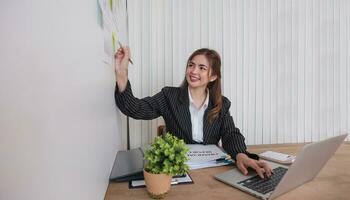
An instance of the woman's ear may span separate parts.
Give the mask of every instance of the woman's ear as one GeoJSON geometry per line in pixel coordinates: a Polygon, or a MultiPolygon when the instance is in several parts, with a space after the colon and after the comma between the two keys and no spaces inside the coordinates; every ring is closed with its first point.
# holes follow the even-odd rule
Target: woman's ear
{"type": "Polygon", "coordinates": [[[216,80],[217,79],[217,75],[212,75],[210,78],[210,82],[212,82],[216,80]]]}

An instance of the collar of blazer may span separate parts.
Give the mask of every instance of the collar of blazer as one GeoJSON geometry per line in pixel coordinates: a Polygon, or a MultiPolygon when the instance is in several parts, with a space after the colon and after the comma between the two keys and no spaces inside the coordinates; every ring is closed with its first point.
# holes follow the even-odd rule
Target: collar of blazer
{"type": "Polygon", "coordinates": [[[188,89],[188,87],[181,86],[180,89],[179,101],[180,103],[185,105],[189,105],[188,89]]]}
{"type": "Polygon", "coordinates": [[[192,128],[191,117],[189,109],[189,105],[188,88],[186,87],[180,87],[180,91],[178,99],[179,105],[177,108],[179,112],[178,112],[180,117],[179,118],[180,121],[183,126],[183,131],[184,135],[187,139],[187,141],[192,141],[189,143],[194,143],[194,141],[192,137],[192,128]]]}
{"type": "MultiPolygon", "coordinates": [[[[179,97],[178,99],[181,105],[179,108],[181,110],[183,123],[185,126],[185,130],[186,134],[192,143],[196,143],[192,138],[192,126],[190,113],[189,108],[189,104],[188,87],[180,87],[180,92],[179,97]]],[[[211,126],[207,120],[207,118],[208,110],[212,109],[213,105],[213,99],[212,95],[209,95],[209,101],[207,109],[205,112],[203,120],[203,143],[206,144],[207,142],[207,138],[210,131],[211,126]]]]}
{"type": "MultiPolygon", "coordinates": [[[[189,100],[188,91],[188,87],[185,87],[181,86],[180,89],[179,102],[182,104],[189,106],[189,100]]],[[[213,97],[210,92],[209,97],[208,110],[210,110],[213,106],[213,97]]]]}

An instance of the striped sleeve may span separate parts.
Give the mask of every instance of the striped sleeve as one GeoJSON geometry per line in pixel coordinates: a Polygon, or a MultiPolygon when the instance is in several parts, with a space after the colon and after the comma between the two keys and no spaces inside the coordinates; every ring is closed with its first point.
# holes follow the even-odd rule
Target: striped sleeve
{"type": "Polygon", "coordinates": [[[137,119],[149,120],[154,119],[162,115],[162,111],[166,108],[165,97],[162,91],[151,97],[147,97],[140,99],[136,98],[133,94],[129,80],[126,87],[126,88],[123,92],[119,92],[118,86],[116,83],[115,94],[115,100],[116,104],[121,111],[121,112],[130,117],[137,119]]]}
{"type": "Polygon", "coordinates": [[[222,145],[225,151],[235,160],[238,153],[245,153],[249,157],[257,160],[260,158],[255,154],[249,153],[246,146],[244,137],[241,133],[239,129],[235,126],[232,116],[231,116],[229,111],[230,103],[227,99],[225,104],[229,107],[224,110],[226,110],[224,114],[223,120],[223,124],[221,128],[222,136],[222,145]]]}

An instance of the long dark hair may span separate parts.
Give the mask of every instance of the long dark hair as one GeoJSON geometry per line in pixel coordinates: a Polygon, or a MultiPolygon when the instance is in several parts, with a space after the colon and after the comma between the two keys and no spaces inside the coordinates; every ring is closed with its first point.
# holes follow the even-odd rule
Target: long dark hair
{"type": "MultiPolygon", "coordinates": [[[[214,50],[206,48],[201,48],[192,53],[192,55],[188,58],[187,65],[195,56],[200,55],[204,55],[208,61],[210,66],[209,69],[209,74],[217,76],[216,80],[208,83],[207,87],[209,90],[210,98],[213,99],[213,108],[208,111],[208,120],[210,123],[214,121],[218,116],[222,106],[221,80],[221,59],[219,54],[214,50]]],[[[181,87],[188,87],[188,83],[185,75],[185,77],[181,85],[181,87]]]]}

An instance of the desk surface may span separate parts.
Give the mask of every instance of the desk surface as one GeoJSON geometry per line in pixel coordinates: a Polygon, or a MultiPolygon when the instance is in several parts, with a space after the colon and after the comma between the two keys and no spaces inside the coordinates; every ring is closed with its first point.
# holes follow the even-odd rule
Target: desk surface
{"type": "MultiPolygon", "coordinates": [[[[328,199],[332,200],[334,199],[341,200],[350,199],[350,143],[344,143],[317,176],[315,179],[279,197],[278,199],[328,199]]],[[[208,168],[189,171],[194,183],[194,184],[177,185],[172,186],[165,199],[191,199],[195,200],[212,199],[238,199],[242,200],[247,199],[257,199],[250,195],[216,180],[215,180],[213,176],[218,173],[226,171],[232,168],[232,166],[223,166],[225,167],[208,168]]],[[[132,189],[128,189],[128,183],[124,182],[125,183],[110,183],[107,190],[105,198],[106,200],[129,199],[150,199],[145,188],[132,189]]],[[[250,152],[259,153],[268,150],[272,150],[290,154],[294,154],[304,145],[267,145],[251,146],[248,148],[250,152]]]]}

